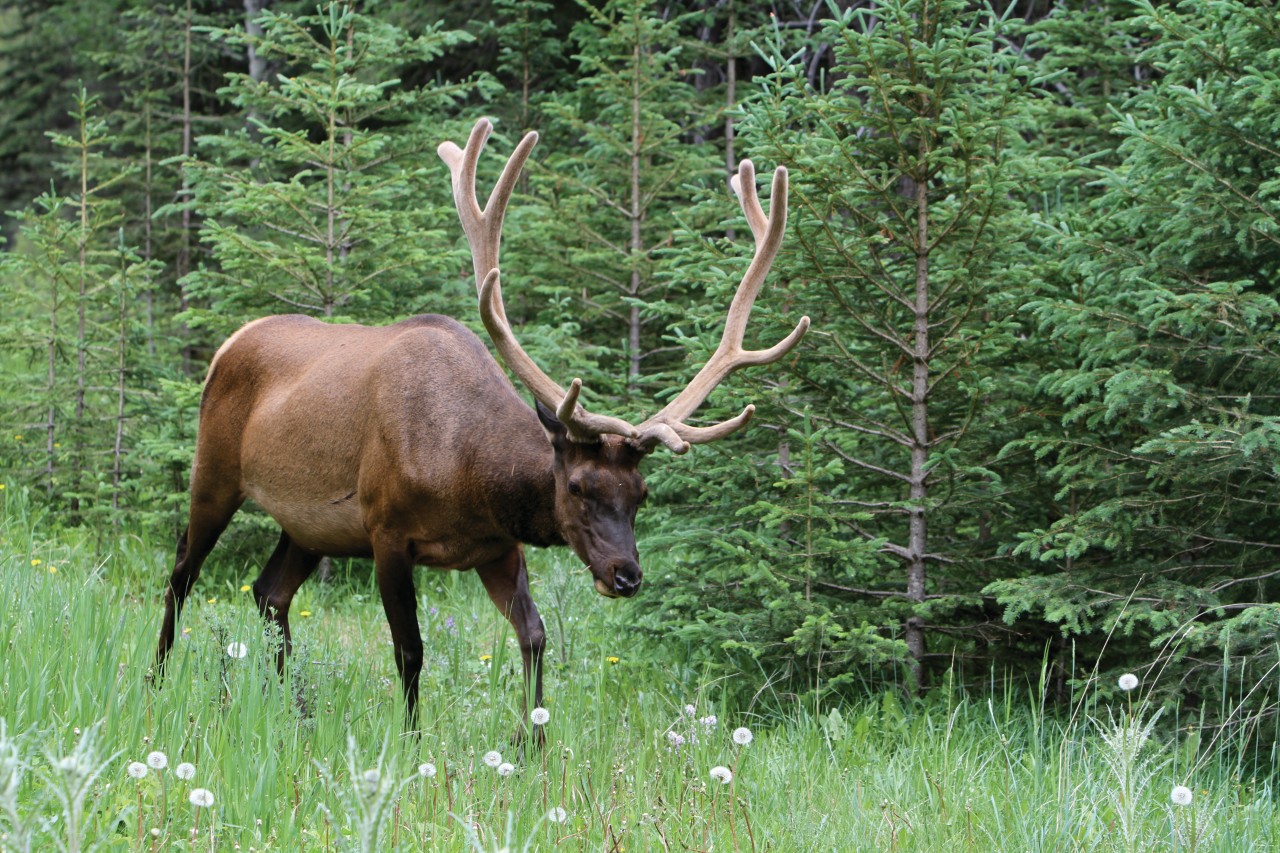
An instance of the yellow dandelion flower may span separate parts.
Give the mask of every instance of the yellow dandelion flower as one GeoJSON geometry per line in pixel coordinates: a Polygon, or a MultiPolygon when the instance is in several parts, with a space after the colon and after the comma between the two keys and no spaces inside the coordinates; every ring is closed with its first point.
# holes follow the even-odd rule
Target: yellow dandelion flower
{"type": "Polygon", "coordinates": [[[240,588],[240,592],[246,592],[250,591],[251,587],[249,584],[243,584],[240,588]]]}
{"type": "Polygon", "coordinates": [[[57,570],[56,566],[50,565],[48,568],[49,573],[53,574],[57,574],[57,570]]]}
{"type": "Polygon", "coordinates": [[[482,662],[488,662],[492,660],[492,654],[482,654],[479,659],[482,662]]]}
{"type": "Polygon", "coordinates": [[[208,604],[212,604],[216,603],[217,599],[216,597],[210,597],[207,601],[208,604]]]}
{"type": "Polygon", "coordinates": [[[302,617],[310,617],[313,613],[309,610],[303,610],[298,614],[302,617]]]}
{"type": "Polygon", "coordinates": [[[23,436],[19,434],[15,434],[13,438],[14,441],[18,441],[19,442],[23,440],[23,436]]]}
{"type": "Polygon", "coordinates": [[[187,635],[185,634],[190,634],[191,630],[189,627],[184,627],[182,630],[182,634],[187,635]]]}
{"type": "Polygon", "coordinates": [[[60,443],[55,442],[53,445],[54,448],[57,449],[61,447],[60,443]]]}
{"type": "Polygon", "coordinates": [[[35,567],[41,565],[42,560],[38,558],[32,558],[30,562],[31,567],[35,567]]]}
{"type": "Polygon", "coordinates": [[[606,661],[612,665],[616,665],[620,660],[620,658],[616,656],[607,656],[606,661]]]}
{"type": "Polygon", "coordinates": [[[5,488],[5,484],[1,483],[0,484],[0,491],[3,491],[5,488]]]}

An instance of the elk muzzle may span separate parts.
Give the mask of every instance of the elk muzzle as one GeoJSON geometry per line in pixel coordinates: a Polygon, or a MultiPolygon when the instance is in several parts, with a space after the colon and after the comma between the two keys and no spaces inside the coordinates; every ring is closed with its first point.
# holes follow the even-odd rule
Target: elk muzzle
{"type": "Polygon", "coordinates": [[[642,580],[642,572],[638,564],[632,560],[619,559],[608,562],[602,571],[595,573],[594,587],[598,593],[608,598],[631,597],[639,590],[642,580]]]}

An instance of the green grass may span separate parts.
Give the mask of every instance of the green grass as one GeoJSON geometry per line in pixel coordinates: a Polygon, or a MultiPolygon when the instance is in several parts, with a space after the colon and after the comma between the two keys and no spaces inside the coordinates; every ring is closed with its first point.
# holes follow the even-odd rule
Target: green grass
{"type": "Polygon", "coordinates": [[[927,703],[908,703],[891,694],[821,710],[773,696],[770,712],[722,708],[719,687],[680,664],[678,647],[643,650],[627,619],[644,601],[601,601],[567,552],[535,554],[534,593],[549,628],[547,748],[524,755],[510,745],[520,708],[519,656],[511,633],[469,573],[420,573],[418,580],[428,657],[421,688],[422,737],[401,737],[402,704],[377,592],[362,577],[304,586],[293,608],[297,653],[283,682],[273,671],[270,647],[242,579],[216,570],[192,600],[163,690],[146,683],[162,609],[159,594],[170,560],[168,545],[128,535],[104,558],[94,559],[93,536],[63,533],[13,489],[2,491],[0,682],[0,850],[48,849],[167,850],[494,849],[645,850],[1280,850],[1280,817],[1269,778],[1248,762],[1265,760],[1175,723],[1138,742],[1147,714],[1141,705],[1066,709],[1060,720],[1041,711],[1034,692],[992,700],[944,690],[927,703]],[[165,753],[170,767],[135,781],[126,769],[155,750],[165,753]],[[1168,796],[1176,783],[1193,787],[1193,805],[1173,807],[1168,796]],[[481,761],[491,749],[516,767],[506,778],[481,761]],[[197,810],[187,798],[194,786],[212,791],[214,806],[197,810]],[[733,782],[723,786],[708,775],[717,764],[733,769],[733,782]],[[753,742],[738,747],[729,736],[736,726],[751,727],[753,742]],[[195,764],[195,777],[185,782],[172,772],[180,760],[195,764]],[[450,772],[427,779],[416,772],[424,761],[450,772]],[[242,641],[249,654],[232,659],[225,648],[242,641]],[[79,755],[81,768],[57,769],[64,757],[79,755]],[[545,819],[558,806],[568,815],[563,824],[545,819]],[[73,803],[82,786],[83,814],[58,799],[73,803]],[[669,731],[687,739],[673,749],[669,731]]]}

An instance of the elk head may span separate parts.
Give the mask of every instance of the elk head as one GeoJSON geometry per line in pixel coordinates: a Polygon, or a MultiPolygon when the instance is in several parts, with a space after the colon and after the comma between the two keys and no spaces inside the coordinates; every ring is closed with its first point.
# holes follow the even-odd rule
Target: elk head
{"type": "Polygon", "coordinates": [[[482,211],[475,192],[476,163],[492,129],[486,118],[474,126],[464,150],[450,141],[439,145],[438,153],[450,168],[455,204],[471,250],[483,324],[505,364],[534,395],[539,419],[552,445],[556,520],[561,535],[593,573],[596,591],[610,597],[634,595],[642,578],[634,536],[634,520],[647,491],[638,469],[639,461],[660,444],[681,455],[694,444],[706,443],[728,435],[745,425],[755,411],[750,404],[736,417],[710,426],[691,426],[685,423],[722,380],[739,367],[773,363],[790,351],[808,330],[809,318],[804,316],[787,338],[766,350],[743,350],[743,337],[752,306],[780,247],[786,223],[788,182],[786,168],[778,167],[773,176],[770,214],[766,216],[757,197],[753,163],[744,159],[731,182],[756,240],[755,254],[731,302],[722,338],[715,352],[687,386],[661,410],[638,425],[613,417],[588,412],[579,400],[583,384],[576,377],[565,390],[546,375],[518,343],[505,314],[498,261],[503,215],[519,174],[538,138],[535,132],[525,135],[511,156],[482,211]]]}

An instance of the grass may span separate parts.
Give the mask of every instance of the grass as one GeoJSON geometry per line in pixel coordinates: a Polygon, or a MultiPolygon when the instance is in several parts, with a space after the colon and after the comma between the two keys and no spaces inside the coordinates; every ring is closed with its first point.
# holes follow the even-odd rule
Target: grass
{"type": "Polygon", "coordinates": [[[1089,705],[1058,719],[1038,706],[1036,691],[994,699],[945,690],[928,702],[908,703],[891,693],[836,708],[775,701],[771,712],[724,708],[718,686],[678,663],[679,648],[643,650],[626,625],[636,602],[601,601],[567,553],[534,554],[534,589],[552,638],[547,667],[547,747],[525,754],[510,745],[520,708],[519,657],[511,632],[469,574],[421,572],[418,581],[428,658],[421,686],[422,736],[401,736],[402,708],[387,630],[375,591],[364,578],[304,586],[293,608],[297,652],[283,681],[273,672],[271,644],[239,579],[227,573],[198,587],[163,690],[146,682],[161,614],[159,593],[170,559],[167,546],[126,535],[106,558],[94,559],[88,535],[62,533],[13,489],[0,493],[0,569],[5,605],[0,611],[0,720],[0,850],[520,850],[1280,850],[1280,819],[1269,774],[1257,773],[1239,750],[1203,744],[1184,722],[1154,727],[1140,698],[1122,706],[1089,705]],[[168,766],[134,779],[128,767],[162,751],[168,766]],[[482,761],[487,751],[499,751],[513,771],[505,777],[482,761]],[[1169,802],[1175,784],[1192,788],[1190,807],[1169,802]],[[197,787],[213,794],[212,806],[195,807],[188,797],[197,787]],[[731,769],[733,781],[723,785],[708,774],[716,765],[731,769]],[[755,737],[743,747],[730,732],[744,725],[755,737]],[[179,761],[195,765],[192,779],[174,774],[179,761]]]}

